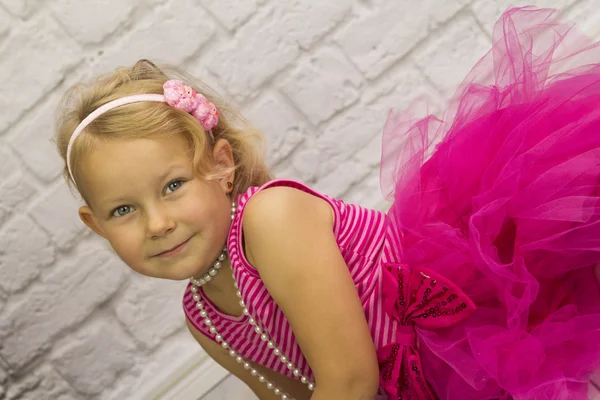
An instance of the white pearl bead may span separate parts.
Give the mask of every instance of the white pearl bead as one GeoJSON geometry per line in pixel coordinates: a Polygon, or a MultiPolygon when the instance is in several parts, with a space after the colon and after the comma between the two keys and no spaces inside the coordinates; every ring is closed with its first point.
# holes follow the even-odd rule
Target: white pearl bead
{"type": "Polygon", "coordinates": [[[237,356],[236,359],[236,360],[238,363],[242,363],[243,361],[243,360],[241,356],[237,356]]]}
{"type": "Polygon", "coordinates": [[[213,326],[212,325],[210,329],[209,329],[212,334],[213,334],[217,333],[217,329],[213,326]]]}
{"type": "Polygon", "coordinates": [[[293,363],[292,362],[288,362],[287,364],[287,368],[291,370],[293,370],[295,368],[293,363]]]}
{"type": "Polygon", "coordinates": [[[207,316],[207,312],[204,310],[203,309],[200,313],[200,315],[202,318],[206,318],[207,316]]]}
{"type": "Polygon", "coordinates": [[[236,354],[235,350],[231,349],[229,352],[229,354],[231,357],[235,357],[237,356],[237,352],[236,354]]]}
{"type": "Polygon", "coordinates": [[[236,294],[240,299],[241,297],[241,292],[238,290],[236,293],[236,294]]]}
{"type": "Polygon", "coordinates": [[[264,376],[260,375],[259,374],[258,379],[261,383],[265,383],[266,382],[266,378],[264,376]]]}
{"type": "Polygon", "coordinates": [[[201,297],[197,294],[194,294],[193,297],[194,301],[198,301],[200,298],[201,297]]]}
{"type": "Polygon", "coordinates": [[[262,329],[260,327],[256,326],[255,329],[254,329],[257,334],[262,334],[262,329]]]}
{"type": "Polygon", "coordinates": [[[221,342],[223,339],[223,337],[219,334],[218,333],[215,337],[215,339],[217,342],[221,342]]]}
{"type": "Polygon", "coordinates": [[[208,275],[207,275],[204,280],[206,281],[204,282],[210,282],[212,279],[212,277],[208,275]]]}
{"type": "Polygon", "coordinates": [[[203,304],[199,302],[196,303],[196,308],[199,309],[203,309],[203,304]]]}
{"type": "Polygon", "coordinates": [[[301,371],[300,370],[296,368],[296,370],[295,368],[293,372],[294,376],[296,376],[297,377],[301,375],[301,371]]]}
{"type": "Polygon", "coordinates": [[[255,325],[256,321],[255,322],[254,318],[250,318],[249,320],[249,324],[251,325],[255,325]]]}
{"type": "Polygon", "coordinates": [[[256,376],[258,373],[259,372],[255,369],[251,369],[250,373],[252,374],[250,375],[256,376]]]}
{"type": "Polygon", "coordinates": [[[207,317],[204,321],[204,322],[207,326],[211,326],[212,325],[212,321],[208,318],[207,317]]]}
{"type": "Polygon", "coordinates": [[[268,381],[267,386],[271,391],[274,387],[273,383],[269,382],[268,381]]]}
{"type": "Polygon", "coordinates": [[[229,344],[226,342],[224,342],[221,344],[222,348],[227,349],[229,348],[229,344]]]}
{"type": "MultiPolygon", "coordinates": [[[[226,257],[225,254],[222,253],[219,257],[218,260],[220,261],[224,261],[226,257]]],[[[225,253],[226,249],[225,247],[223,251],[224,251],[225,253]]]]}
{"type": "Polygon", "coordinates": [[[210,269],[209,271],[209,275],[213,277],[217,275],[218,271],[215,269],[210,269]]]}
{"type": "Polygon", "coordinates": [[[197,286],[192,286],[190,290],[194,293],[197,293],[198,289],[197,286]]]}
{"type": "Polygon", "coordinates": [[[280,358],[281,362],[283,363],[287,363],[288,361],[287,357],[284,355],[283,354],[280,358]]]}
{"type": "Polygon", "coordinates": [[[308,383],[308,379],[304,376],[301,377],[301,381],[303,384],[307,384],[308,383]]]}
{"type": "Polygon", "coordinates": [[[216,269],[220,269],[222,265],[221,261],[216,261],[213,265],[214,268],[216,269]]]}
{"type": "Polygon", "coordinates": [[[289,400],[289,397],[285,394],[284,393],[281,397],[282,400],[289,400]]]}
{"type": "Polygon", "coordinates": [[[262,335],[261,333],[261,340],[266,341],[270,340],[269,339],[267,334],[263,333],[262,335]]]}
{"type": "Polygon", "coordinates": [[[280,395],[281,394],[281,390],[279,388],[275,388],[274,392],[276,395],[280,395]]]}
{"type": "Polygon", "coordinates": [[[244,368],[247,369],[247,370],[251,368],[251,365],[247,362],[244,363],[244,368]]]}
{"type": "Polygon", "coordinates": [[[243,314],[247,316],[249,316],[249,312],[245,307],[243,310],[243,314]]]}
{"type": "Polygon", "coordinates": [[[281,355],[281,351],[280,350],[276,348],[274,351],[274,354],[277,356],[281,355]]]}
{"type": "Polygon", "coordinates": [[[315,387],[316,386],[312,383],[309,383],[308,385],[308,389],[312,391],[314,391],[315,387]]]}
{"type": "Polygon", "coordinates": [[[273,349],[275,346],[273,342],[271,341],[269,341],[267,345],[269,349],[273,349]]]}

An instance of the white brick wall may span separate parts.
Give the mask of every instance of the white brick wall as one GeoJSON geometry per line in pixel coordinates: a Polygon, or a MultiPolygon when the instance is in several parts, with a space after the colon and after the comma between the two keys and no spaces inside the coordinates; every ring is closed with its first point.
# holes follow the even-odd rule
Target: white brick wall
{"type": "MultiPolygon", "coordinates": [[[[0,399],[126,399],[158,380],[195,345],[184,331],[180,297],[184,283],[152,281],[129,272],[100,241],[84,230],[75,213],[79,202],[70,195],[60,177],[61,164],[50,142],[53,110],[66,87],[80,79],[145,57],[184,66],[237,102],[251,120],[264,131],[270,151],[269,158],[281,175],[301,179],[329,194],[374,207],[381,199],[378,186],[379,137],[388,107],[405,106],[418,97],[428,96],[435,109],[490,43],[491,24],[508,4],[523,1],[487,0],[143,0],[55,0],[0,0],[0,177],[0,310],[0,399]]],[[[596,0],[539,0],[540,5],[558,7],[577,19],[590,34],[599,36],[600,12],[596,0]]],[[[205,399],[220,399],[218,389],[205,399]]]]}

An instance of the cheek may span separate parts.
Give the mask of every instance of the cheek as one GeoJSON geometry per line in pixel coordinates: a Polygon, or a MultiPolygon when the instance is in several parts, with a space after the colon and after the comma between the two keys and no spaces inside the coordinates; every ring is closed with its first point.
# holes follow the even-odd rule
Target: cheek
{"type": "Polygon", "coordinates": [[[132,230],[124,229],[115,229],[107,232],[107,238],[113,248],[122,260],[132,267],[134,264],[143,260],[143,240],[141,240],[139,233],[132,230]]]}

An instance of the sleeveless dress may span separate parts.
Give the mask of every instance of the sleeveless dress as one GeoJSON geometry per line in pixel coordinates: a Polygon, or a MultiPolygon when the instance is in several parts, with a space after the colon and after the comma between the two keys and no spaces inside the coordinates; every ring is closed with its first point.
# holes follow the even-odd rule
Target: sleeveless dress
{"type": "MultiPolygon", "coordinates": [[[[380,366],[380,389],[390,399],[448,400],[465,399],[586,399],[589,376],[600,368],[600,285],[594,271],[600,262],[600,45],[578,33],[573,26],[557,22],[555,11],[529,7],[507,10],[494,29],[492,49],[475,66],[459,87],[442,120],[433,116],[413,117],[412,111],[391,111],[385,126],[381,172],[382,188],[393,202],[386,215],[327,197],[293,181],[274,181],[261,188],[252,188],[239,199],[239,211],[232,224],[228,245],[234,273],[247,308],[285,354],[308,376],[313,377],[286,319],[242,254],[241,225],[244,206],[256,192],[280,185],[295,187],[328,201],[335,213],[335,236],[358,291],[371,330],[380,366]]],[[[241,355],[284,375],[293,376],[252,330],[245,317],[231,319],[211,306],[210,315],[218,329],[241,355]]],[[[212,338],[198,317],[188,288],[183,299],[187,317],[202,332],[212,338]]]]}

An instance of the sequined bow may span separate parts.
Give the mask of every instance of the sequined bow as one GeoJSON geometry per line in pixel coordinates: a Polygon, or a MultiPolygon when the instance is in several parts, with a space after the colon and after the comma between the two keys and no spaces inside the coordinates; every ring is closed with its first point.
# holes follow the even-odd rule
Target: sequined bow
{"type": "Polygon", "coordinates": [[[469,317],[475,309],[474,303],[461,289],[447,279],[426,268],[411,268],[406,265],[390,264],[383,267],[383,284],[384,308],[387,314],[399,323],[395,341],[378,350],[378,357],[380,368],[380,383],[389,395],[389,399],[408,400],[429,400],[437,398],[423,374],[420,354],[418,348],[415,327],[426,329],[446,328],[457,324],[469,317]]]}

